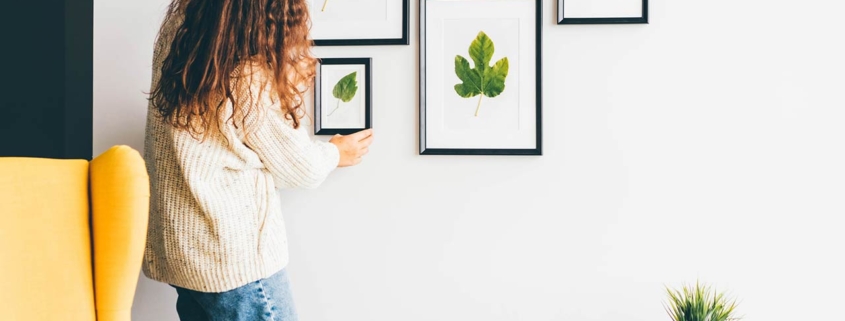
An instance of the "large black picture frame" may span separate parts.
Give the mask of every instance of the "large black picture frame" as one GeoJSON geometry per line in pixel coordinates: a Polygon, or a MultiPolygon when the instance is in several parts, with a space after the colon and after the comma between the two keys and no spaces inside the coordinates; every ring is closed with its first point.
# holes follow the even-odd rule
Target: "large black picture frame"
{"type": "MultiPolygon", "coordinates": [[[[314,46],[368,46],[391,45],[409,45],[410,43],[409,33],[410,27],[410,0],[398,0],[403,1],[402,20],[402,34],[401,38],[394,38],[372,39],[363,38],[357,39],[314,39],[314,46]]],[[[391,1],[398,1],[396,0],[388,0],[391,1]]]]}
{"type": "Polygon", "coordinates": [[[642,15],[639,17],[606,17],[584,18],[564,18],[564,2],[567,0],[557,0],[557,19],[559,25],[576,24],[648,24],[648,0],[642,0],[642,15]]]}
{"type": "Polygon", "coordinates": [[[544,19],[542,13],[543,0],[535,0],[535,16],[536,24],[535,28],[536,44],[535,52],[536,56],[536,132],[535,148],[526,149],[486,149],[464,148],[427,148],[426,143],[426,3],[434,0],[420,0],[419,23],[419,43],[420,47],[419,58],[420,83],[419,100],[419,155],[505,155],[542,156],[542,24],[544,19]]]}
{"type": "Polygon", "coordinates": [[[372,129],[372,58],[321,58],[316,69],[316,74],[314,86],[314,127],[315,135],[348,135],[366,129],[372,129]],[[364,78],[365,86],[364,90],[365,128],[323,128],[322,119],[322,107],[321,94],[323,89],[321,80],[322,72],[322,67],[326,65],[364,65],[365,73],[364,78]]]}

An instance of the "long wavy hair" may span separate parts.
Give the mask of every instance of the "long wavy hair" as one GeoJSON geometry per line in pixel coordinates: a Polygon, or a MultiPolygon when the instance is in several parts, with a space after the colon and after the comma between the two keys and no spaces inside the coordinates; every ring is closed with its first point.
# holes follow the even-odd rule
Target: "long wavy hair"
{"type": "Polygon", "coordinates": [[[172,0],[166,19],[182,19],[169,46],[169,52],[162,64],[160,81],[151,91],[149,98],[161,117],[175,128],[189,131],[193,135],[202,136],[214,126],[220,126],[220,116],[227,102],[231,102],[234,109],[228,120],[239,126],[250,127],[247,115],[256,111],[251,97],[237,97],[242,94],[237,88],[253,88],[252,82],[258,78],[263,82],[259,88],[266,89],[273,99],[279,102],[283,113],[298,129],[303,113],[302,104],[305,87],[314,79],[316,60],[310,52],[312,42],[308,36],[310,21],[306,0],[172,0]],[[254,71],[260,72],[260,78],[242,74],[247,65],[254,71]]]}

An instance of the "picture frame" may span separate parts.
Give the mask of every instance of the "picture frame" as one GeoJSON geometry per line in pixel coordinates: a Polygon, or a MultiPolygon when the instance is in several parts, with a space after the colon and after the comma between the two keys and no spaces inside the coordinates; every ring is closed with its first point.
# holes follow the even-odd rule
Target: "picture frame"
{"type": "Polygon", "coordinates": [[[648,24],[648,0],[557,0],[557,19],[559,25],[574,24],[648,24]]]}
{"type": "Polygon", "coordinates": [[[420,0],[420,48],[419,155],[511,155],[542,156],[542,0],[480,0],[474,1],[420,0]],[[437,35],[430,42],[427,34],[437,35]]]}
{"type": "Polygon", "coordinates": [[[323,58],[318,61],[314,86],[314,125],[315,135],[348,135],[363,130],[372,128],[372,79],[371,58],[323,58]]]}
{"type": "Polygon", "coordinates": [[[334,0],[309,0],[312,25],[310,32],[315,46],[365,46],[388,45],[409,45],[410,13],[410,0],[360,0],[356,1],[334,0]]]}

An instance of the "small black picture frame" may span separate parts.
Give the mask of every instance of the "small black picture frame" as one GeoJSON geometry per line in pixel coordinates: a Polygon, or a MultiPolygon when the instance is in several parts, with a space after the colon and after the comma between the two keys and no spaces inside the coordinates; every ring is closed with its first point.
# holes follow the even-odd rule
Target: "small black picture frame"
{"type": "Polygon", "coordinates": [[[577,24],[648,24],[648,0],[638,0],[642,2],[641,16],[637,17],[589,17],[567,18],[565,17],[564,6],[566,0],[557,0],[557,15],[558,25],[577,24]]]}
{"type": "MultiPolygon", "coordinates": [[[[534,44],[532,57],[534,61],[532,68],[534,72],[533,79],[535,85],[533,89],[525,91],[525,95],[533,97],[534,101],[533,105],[525,109],[532,109],[533,117],[526,117],[527,122],[533,127],[533,131],[526,131],[533,140],[533,144],[524,148],[502,147],[433,147],[429,145],[429,130],[428,117],[429,109],[427,95],[428,85],[427,68],[428,64],[427,45],[427,4],[436,1],[445,2],[450,0],[420,0],[420,16],[419,35],[420,53],[419,68],[420,72],[419,105],[419,155],[461,155],[484,156],[543,156],[543,145],[542,134],[543,130],[542,113],[542,44],[543,0],[525,1],[534,5],[530,13],[534,20],[534,24],[525,30],[533,31],[534,44]]],[[[434,41],[442,40],[439,34],[435,32],[434,41]]],[[[476,1],[476,3],[486,2],[491,3],[498,2],[494,0],[476,1]]],[[[434,55],[433,59],[441,59],[440,55],[434,55]]],[[[451,12],[459,12],[455,10],[451,12]]]]}
{"type": "Polygon", "coordinates": [[[363,130],[372,128],[372,103],[371,58],[323,58],[318,61],[314,86],[314,103],[315,135],[348,135],[363,130]],[[331,120],[327,118],[339,111],[343,102],[340,98],[332,97],[332,100],[336,100],[337,108],[324,110],[322,105],[330,103],[324,100],[324,90],[333,91],[336,84],[327,89],[324,80],[333,83],[339,82],[326,77],[338,78],[337,73],[330,70],[339,67],[353,68],[364,73],[363,78],[358,74],[356,78],[357,88],[353,101],[360,106],[342,106],[358,109],[358,113],[353,112],[358,125],[340,127],[332,125],[331,120]],[[326,111],[330,112],[326,117],[322,114],[326,111]]]}
{"type": "MultiPolygon", "coordinates": [[[[387,0],[390,1],[402,1],[402,8],[401,37],[391,38],[368,38],[365,36],[361,38],[331,39],[313,39],[315,46],[369,46],[392,45],[409,45],[410,43],[409,33],[410,25],[410,0],[387,0]]],[[[355,27],[354,23],[351,27],[355,27]]]]}

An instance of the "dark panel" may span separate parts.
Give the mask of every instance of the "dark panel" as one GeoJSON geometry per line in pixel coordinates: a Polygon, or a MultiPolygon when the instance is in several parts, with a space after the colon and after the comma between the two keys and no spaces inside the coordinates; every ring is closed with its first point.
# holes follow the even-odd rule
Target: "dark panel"
{"type": "Polygon", "coordinates": [[[65,0],[65,100],[64,104],[65,112],[64,123],[65,127],[64,158],[90,159],[92,155],[93,133],[93,11],[93,0],[65,0]]]}
{"type": "Polygon", "coordinates": [[[16,156],[62,158],[90,158],[91,138],[91,94],[93,81],[91,75],[93,30],[91,26],[93,13],[92,0],[46,0],[42,1],[7,1],[0,12],[1,51],[4,63],[3,80],[0,90],[0,144],[0,156],[16,156]],[[73,4],[77,11],[73,14],[72,25],[66,25],[65,1],[73,4]],[[80,47],[68,40],[72,37],[84,44],[80,47]],[[77,13],[88,11],[87,18],[77,13]],[[65,117],[70,114],[75,115],[71,118],[65,117]]]}
{"type": "Polygon", "coordinates": [[[60,157],[64,154],[61,136],[64,129],[62,104],[64,93],[64,9],[62,0],[49,0],[45,1],[10,1],[2,6],[11,9],[2,11],[0,18],[0,28],[3,34],[3,54],[6,71],[4,84],[0,86],[0,94],[3,98],[0,102],[0,134],[3,138],[0,144],[0,156],[21,156],[60,157]]]}

